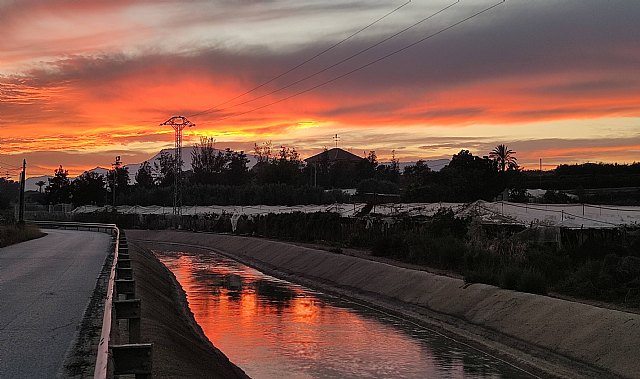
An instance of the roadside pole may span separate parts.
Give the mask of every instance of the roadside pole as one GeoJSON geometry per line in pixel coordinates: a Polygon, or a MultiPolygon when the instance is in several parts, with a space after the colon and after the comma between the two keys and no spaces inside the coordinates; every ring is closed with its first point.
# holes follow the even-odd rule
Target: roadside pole
{"type": "Polygon", "coordinates": [[[26,172],[26,159],[23,159],[23,165],[20,180],[20,192],[19,203],[18,222],[23,224],[24,220],[25,200],[24,194],[25,190],[26,172]]]}

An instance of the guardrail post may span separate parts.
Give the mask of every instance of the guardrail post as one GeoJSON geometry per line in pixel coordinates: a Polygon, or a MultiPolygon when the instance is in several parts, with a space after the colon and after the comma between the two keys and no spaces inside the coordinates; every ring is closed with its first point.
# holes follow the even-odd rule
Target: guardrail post
{"type": "Polygon", "coordinates": [[[119,279],[132,280],[133,278],[133,269],[131,268],[123,268],[117,267],[116,270],[116,278],[119,279]]]}
{"type": "Polygon", "coordinates": [[[127,319],[129,328],[129,343],[136,343],[140,342],[141,336],[141,303],[140,299],[133,299],[131,300],[124,300],[114,301],[114,305],[116,313],[116,319],[127,319]]]}
{"type": "Polygon", "coordinates": [[[152,344],[128,344],[124,345],[115,345],[111,347],[114,364],[114,375],[136,374],[136,379],[151,378],[152,372],[152,344]]]}
{"type": "Polygon", "coordinates": [[[116,292],[119,296],[121,294],[126,295],[127,299],[133,299],[135,296],[135,280],[117,279],[115,282],[116,292]]]}

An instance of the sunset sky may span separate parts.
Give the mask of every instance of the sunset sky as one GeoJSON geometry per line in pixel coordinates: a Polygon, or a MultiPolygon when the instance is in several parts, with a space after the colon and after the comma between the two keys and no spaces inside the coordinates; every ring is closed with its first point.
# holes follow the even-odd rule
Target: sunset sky
{"type": "Polygon", "coordinates": [[[541,157],[547,169],[561,163],[640,161],[640,0],[509,0],[453,28],[446,28],[501,1],[476,0],[444,1],[413,0],[393,14],[299,68],[237,99],[232,99],[272,79],[358,31],[406,2],[369,0],[216,0],[0,0],[0,173],[15,176],[16,168],[26,157],[29,176],[51,174],[60,163],[74,175],[97,166],[108,167],[117,154],[126,163],[138,163],[173,144],[173,130],[158,125],[173,115],[185,115],[198,126],[185,131],[185,145],[197,142],[202,135],[216,138],[216,147],[251,151],[254,144],[267,141],[296,148],[304,158],[334,144],[331,136],[338,132],[340,146],[357,154],[374,149],[382,160],[390,158],[392,149],[401,162],[448,157],[464,148],[483,156],[496,144],[503,143],[516,151],[520,164],[535,169],[541,157]],[[341,64],[334,65],[450,5],[439,14],[341,64]],[[311,89],[427,37],[423,42],[318,88],[311,89]],[[330,66],[334,66],[306,80],[299,81],[330,66]]]}

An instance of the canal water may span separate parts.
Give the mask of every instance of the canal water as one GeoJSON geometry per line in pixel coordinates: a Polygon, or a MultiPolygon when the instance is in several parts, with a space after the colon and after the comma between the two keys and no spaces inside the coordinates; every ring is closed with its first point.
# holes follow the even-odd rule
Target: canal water
{"type": "Polygon", "coordinates": [[[268,378],[531,378],[526,373],[499,360],[415,324],[350,301],[311,290],[305,287],[275,278],[235,261],[213,253],[198,253],[167,251],[156,251],[160,260],[173,272],[186,293],[190,308],[208,338],[251,377],[257,379],[268,378]]]}

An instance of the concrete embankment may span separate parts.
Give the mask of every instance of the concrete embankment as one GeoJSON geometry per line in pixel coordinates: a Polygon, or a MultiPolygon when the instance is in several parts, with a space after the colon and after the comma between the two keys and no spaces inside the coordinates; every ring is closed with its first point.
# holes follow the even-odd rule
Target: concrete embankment
{"type": "Polygon", "coordinates": [[[160,231],[132,231],[127,234],[131,240],[169,242],[204,247],[233,257],[259,268],[281,273],[326,287],[331,286],[338,292],[345,291],[354,296],[414,317],[424,316],[424,321],[443,328],[456,335],[516,361],[536,367],[546,375],[561,377],[640,377],[640,355],[636,349],[640,340],[640,315],[542,296],[515,292],[481,284],[466,285],[462,280],[348,256],[262,239],[224,235],[160,231]]]}
{"type": "Polygon", "coordinates": [[[227,357],[211,344],[195,321],[187,305],[185,295],[172,273],[149,252],[130,243],[130,250],[136,283],[137,296],[142,300],[142,327],[141,332],[143,343],[153,343],[153,378],[236,378],[241,379],[248,378],[243,371],[229,361],[227,357]]]}

